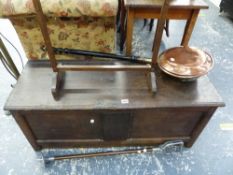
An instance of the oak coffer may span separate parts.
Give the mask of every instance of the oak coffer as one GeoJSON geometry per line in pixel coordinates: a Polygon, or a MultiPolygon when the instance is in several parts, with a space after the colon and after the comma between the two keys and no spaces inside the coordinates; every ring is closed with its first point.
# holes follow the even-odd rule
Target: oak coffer
{"type": "MultiPolygon", "coordinates": [[[[64,86],[60,93],[61,98],[57,102],[53,98],[51,92],[52,77],[53,73],[48,61],[29,61],[22,73],[16,85],[12,91],[5,105],[5,110],[9,110],[13,116],[28,140],[35,150],[50,147],[91,147],[114,146],[153,145],[172,140],[183,140],[187,147],[192,146],[194,142],[218,107],[224,106],[223,101],[207,77],[205,76],[193,82],[183,82],[169,77],[158,70],[156,71],[157,93],[153,95],[148,88],[148,76],[141,72],[66,72],[64,86]]],[[[120,64],[115,62],[106,61],[107,64],[120,64]]],[[[91,61],[85,64],[91,64],[91,61]]]]}

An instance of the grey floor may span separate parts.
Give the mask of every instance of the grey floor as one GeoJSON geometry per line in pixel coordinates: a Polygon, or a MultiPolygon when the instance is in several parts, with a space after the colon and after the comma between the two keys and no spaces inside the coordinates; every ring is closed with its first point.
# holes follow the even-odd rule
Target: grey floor
{"type": "MultiPolygon", "coordinates": [[[[192,148],[188,149],[184,149],[182,153],[178,152],[157,152],[144,154],[126,155],[111,157],[105,157],[77,160],[62,161],[53,163],[46,166],[41,162],[37,160],[41,153],[34,152],[12,117],[5,115],[2,109],[5,101],[11,90],[10,85],[16,83],[6,72],[0,63],[0,104],[1,108],[0,113],[0,175],[41,175],[51,175],[62,174],[66,175],[87,174],[103,174],[162,175],[190,174],[207,175],[233,175],[233,128],[225,130],[219,126],[222,124],[233,124],[233,60],[232,56],[233,52],[233,22],[224,15],[219,15],[217,7],[210,3],[210,9],[201,12],[191,40],[189,44],[206,50],[211,53],[215,59],[215,66],[208,76],[226,103],[226,107],[219,109],[212,118],[192,148]]],[[[137,55],[141,55],[147,57],[151,56],[150,47],[152,43],[154,32],[148,33],[148,26],[142,29],[142,21],[137,21],[134,33],[134,47],[133,52],[137,55]]],[[[179,44],[183,29],[185,23],[178,21],[173,21],[170,27],[171,36],[169,38],[163,37],[162,50],[179,44]]],[[[43,150],[42,152],[45,156],[59,154],[97,151],[100,149],[69,149],[65,150],[59,149],[43,150]]],[[[109,151],[114,148],[108,148],[109,151]]]]}

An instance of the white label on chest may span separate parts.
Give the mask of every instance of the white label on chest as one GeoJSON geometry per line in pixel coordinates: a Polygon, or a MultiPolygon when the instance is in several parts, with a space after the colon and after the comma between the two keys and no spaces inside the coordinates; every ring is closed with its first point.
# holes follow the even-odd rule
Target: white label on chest
{"type": "Polygon", "coordinates": [[[121,104],[128,104],[129,103],[129,99],[121,99],[121,104]]]}

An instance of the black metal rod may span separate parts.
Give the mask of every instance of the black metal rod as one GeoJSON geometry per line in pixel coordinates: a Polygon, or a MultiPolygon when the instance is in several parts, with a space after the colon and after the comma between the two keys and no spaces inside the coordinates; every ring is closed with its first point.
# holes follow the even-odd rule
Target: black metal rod
{"type": "Polygon", "coordinates": [[[129,59],[133,59],[137,58],[135,56],[129,57],[115,54],[100,52],[91,51],[81,50],[76,49],[60,48],[54,48],[54,50],[57,54],[61,53],[59,54],[72,54],[76,55],[91,56],[97,57],[108,58],[122,58],[129,59]]]}
{"type": "MultiPolygon", "coordinates": [[[[123,61],[134,62],[132,63],[147,64],[151,62],[143,59],[139,59],[141,58],[137,56],[131,56],[131,57],[119,55],[118,54],[114,54],[101,52],[90,51],[74,49],[62,48],[54,48],[53,46],[54,53],[60,55],[64,54],[71,55],[78,55],[94,57],[105,58],[115,59],[123,61]]],[[[44,48],[43,49],[44,51],[44,48]]]]}

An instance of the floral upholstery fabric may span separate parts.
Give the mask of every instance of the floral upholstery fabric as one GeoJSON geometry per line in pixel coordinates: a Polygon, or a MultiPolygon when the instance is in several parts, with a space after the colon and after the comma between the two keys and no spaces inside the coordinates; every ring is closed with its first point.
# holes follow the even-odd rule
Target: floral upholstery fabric
{"type": "MultiPolygon", "coordinates": [[[[40,0],[44,14],[47,16],[47,23],[49,32],[53,47],[69,48],[76,49],[105,52],[110,53],[114,52],[115,48],[115,17],[117,13],[118,4],[118,0],[40,0]]],[[[0,0],[0,16],[8,17],[12,22],[17,32],[22,43],[27,56],[30,59],[39,59],[47,57],[47,53],[41,49],[44,45],[44,41],[35,14],[35,12],[32,0],[0,0]]]]}
{"type": "MultiPolygon", "coordinates": [[[[106,52],[109,53],[114,52],[115,48],[115,22],[114,17],[108,17],[98,18],[90,17],[68,18],[63,19],[61,18],[55,18],[49,17],[47,23],[50,36],[52,43],[53,47],[69,48],[85,50],[106,52]]],[[[41,49],[44,45],[44,42],[39,26],[35,17],[19,17],[13,18],[11,20],[17,32],[24,47],[27,56],[31,59],[46,58],[47,56],[46,52],[41,49]]],[[[63,55],[55,58],[65,58],[63,55]]]]}
{"type": "MultiPolygon", "coordinates": [[[[106,16],[104,17],[116,16],[118,4],[118,0],[40,0],[41,2],[42,8],[44,12],[47,16],[66,16],[75,17],[86,16],[99,17],[106,16]]],[[[31,14],[35,12],[32,0],[0,0],[0,16],[7,16],[21,14],[31,14]]]]}

